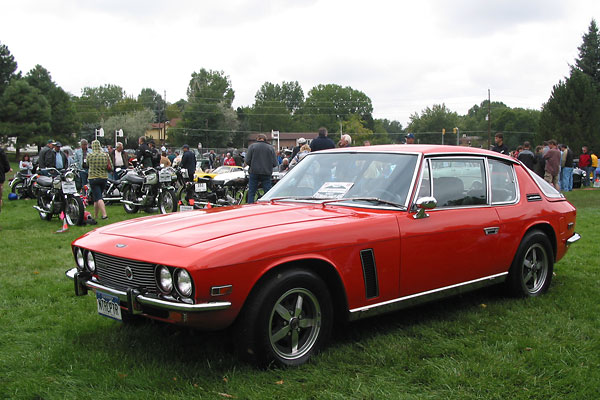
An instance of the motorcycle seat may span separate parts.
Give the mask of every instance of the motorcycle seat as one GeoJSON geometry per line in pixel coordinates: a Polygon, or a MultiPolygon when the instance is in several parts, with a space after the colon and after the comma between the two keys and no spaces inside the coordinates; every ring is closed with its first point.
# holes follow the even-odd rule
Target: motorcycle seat
{"type": "Polygon", "coordinates": [[[37,178],[37,183],[41,186],[47,187],[51,187],[52,186],[53,178],[41,175],[37,178]]]}

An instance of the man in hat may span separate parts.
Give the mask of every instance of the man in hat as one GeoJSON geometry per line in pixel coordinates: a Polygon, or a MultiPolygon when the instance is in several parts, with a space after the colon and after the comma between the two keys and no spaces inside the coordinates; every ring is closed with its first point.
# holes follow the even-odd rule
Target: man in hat
{"type": "Polygon", "coordinates": [[[54,141],[52,140],[48,140],[46,146],[42,147],[38,155],[38,165],[40,169],[46,168],[45,160],[45,156],[47,152],[52,150],[54,141]]]}
{"type": "Polygon", "coordinates": [[[59,141],[53,143],[53,150],[46,152],[44,156],[45,164],[46,168],[52,167],[58,169],[56,170],[61,170],[68,167],[68,161],[67,157],[61,149],[62,145],[59,141]]]}
{"type": "Polygon", "coordinates": [[[405,144],[414,144],[415,138],[414,134],[412,133],[408,133],[405,137],[406,141],[405,144]]]}
{"type": "Polygon", "coordinates": [[[294,147],[292,151],[292,153],[290,159],[293,159],[298,153],[303,145],[306,144],[306,139],[302,137],[297,140],[297,146],[294,147]]]}

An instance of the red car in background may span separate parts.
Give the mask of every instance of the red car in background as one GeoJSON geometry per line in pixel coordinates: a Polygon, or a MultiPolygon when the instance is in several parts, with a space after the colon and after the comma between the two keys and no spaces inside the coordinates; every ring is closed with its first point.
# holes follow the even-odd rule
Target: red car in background
{"type": "Polygon", "coordinates": [[[537,296],[549,290],[554,264],[564,256],[570,244],[580,239],[575,230],[576,209],[556,190],[513,158],[485,150],[450,146],[388,145],[328,150],[309,154],[256,204],[210,209],[140,218],[109,225],[86,234],[71,243],[76,265],[66,273],[75,281],[75,294],[95,293],[99,314],[125,322],[137,316],[208,330],[222,329],[233,326],[237,351],[241,357],[260,364],[301,365],[325,345],[335,321],[359,319],[489,285],[503,283],[517,296],[537,296]]]}

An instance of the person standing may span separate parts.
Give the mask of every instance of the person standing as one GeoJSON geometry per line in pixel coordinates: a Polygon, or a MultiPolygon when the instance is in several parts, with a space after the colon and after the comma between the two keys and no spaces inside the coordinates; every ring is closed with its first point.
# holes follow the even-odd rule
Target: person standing
{"type": "Polygon", "coordinates": [[[329,138],[327,136],[328,133],[326,128],[322,127],[323,128],[319,128],[318,137],[312,140],[310,144],[311,152],[322,150],[335,148],[335,143],[329,138]]]}
{"type": "Polygon", "coordinates": [[[586,172],[586,176],[583,183],[586,187],[590,185],[590,177],[593,172],[591,165],[592,165],[592,160],[587,146],[582,146],[582,153],[579,158],[579,168],[586,172]]]}
{"type": "Polygon", "coordinates": [[[228,152],[224,160],[223,165],[228,166],[235,166],[236,164],[235,160],[234,159],[231,155],[232,154],[228,152]]]}
{"type": "Polygon", "coordinates": [[[144,136],[140,136],[138,140],[138,148],[136,151],[136,156],[138,164],[142,165],[143,168],[147,168],[152,167],[152,154],[144,136]]]}
{"type": "Polygon", "coordinates": [[[573,153],[567,145],[563,144],[561,145],[562,153],[561,164],[560,183],[560,187],[562,191],[572,191],[573,185],[573,153]]]}
{"type": "Polygon", "coordinates": [[[302,137],[301,137],[297,140],[297,144],[292,150],[291,159],[293,160],[296,155],[300,152],[300,148],[305,144],[306,144],[306,139],[302,137]]]}
{"type": "Polygon", "coordinates": [[[62,145],[60,142],[53,142],[53,150],[46,152],[44,156],[45,162],[45,168],[56,168],[57,170],[61,170],[68,167],[68,161],[67,157],[61,149],[62,145]]]}
{"type": "MultiPolygon", "coordinates": [[[[266,135],[262,134],[258,134],[257,141],[249,146],[245,159],[245,163],[249,166],[249,174],[248,193],[247,204],[255,203],[255,195],[257,191],[259,182],[261,183],[265,194],[270,189],[272,185],[271,181],[273,169],[279,165],[275,151],[272,145],[266,142],[266,135]]],[[[329,139],[332,144],[334,143],[329,139]]]]}
{"type": "Polygon", "coordinates": [[[4,150],[5,149],[0,148],[0,212],[2,208],[3,187],[5,182],[7,172],[12,172],[12,168],[11,168],[6,154],[4,150]]]}
{"type": "Polygon", "coordinates": [[[536,147],[534,170],[535,173],[542,178],[544,177],[545,171],[545,161],[543,157],[544,153],[543,148],[544,150],[543,146],[540,145],[536,147]]]}
{"type": "Polygon", "coordinates": [[[561,158],[561,154],[557,147],[557,144],[555,140],[548,141],[549,149],[543,157],[545,161],[545,170],[544,179],[549,183],[553,185],[556,189],[560,191],[558,179],[560,168],[561,158]]]}
{"type": "Polygon", "coordinates": [[[591,164],[593,177],[592,181],[595,182],[598,176],[598,159],[597,155],[593,152],[592,151],[590,156],[591,158],[591,164]]]}
{"type": "Polygon", "coordinates": [[[45,163],[45,157],[47,152],[52,150],[53,148],[53,140],[48,140],[46,146],[42,147],[38,155],[38,165],[39,169],[43,169],[47,167],[45,163]]]}
{"type": "Polygon", "coordinates": [[[75,150],[74,158],[74,162],[79,170],[79,174],[81,181],[81,185],[82,187],[88,183],[88,178],[89,166],[87,160],[87,155],[92,152],[88,148],[88,142],[85,138],[80,141],[80,148],[75,150]]]}
{"type": "Polygon", "coordinates": [[[110,158],[108,154],[102,151],[99,140],[94,140],[92,143],[92,152],[87,157],[89,168],[89,173],[88,177],[92,193],[94,205],[94,218],[97,219],[99,214],[103,220],[108,218],[103,198],[103,193],[107,180],[109,171],[113,169],[113,166],[110,158]]]}
{"type": "Polygon", "coordinates": [[[33,168],[33,164],[29,155],[30,154],[25,154],[22,159],[19,163],[19,169],[22,170],[27,170],[27,175],[31,175],[32,173],[33,168]]]}
{"type": "Polygon", "coordinates": [[[492,151],[494,151],[503,154],[508,155],[509,153],[508,147],[504,144],[503,139],[503,135],[501,132],[497,132],[494,139],[495,141],[495,146],[492,147],[492,151]]]}
{"type": "Polygon", "coordinates": [[[129,164],[129,158],[128,153],[124,151],[122,142],[117,142],[116,147],[113,152],[109,153],[113,167],[112,179],[116,180],[119,178],[117,173],[116,168],[127,169],[129,164]]]}
{"type": "Polygon", "coordinates": [[[189,145],[185,144],[182,147],[183,153],[180,164],[182,168],[186,169],[188,172],[188,178],[194,181],[194,175],[196,168],[196,158],[194,152],[190,151],[189,145]]]}
{"type": "Polygon", "coordinates": [[[530,142],[526,141],[525,141],[523,145],[523,149],[518,153],[517,159],[521,161],[526,167],[533,171],[535,162],[535,157],[533,153],[530,149],[530,142]]]}
{"type": "Polygon", "coordinates": [[[347,134],[343,134],[341,137],[339,142],[338,143],[338,148],[341,148],[350,147],[352,142],[351,136],[347,134]]]}
{"type": "Polygon", "coordinates": [[[414,144],[415,140],[415,135],[412,133],[408,133],[405,137],[405,144],[414,144]]]}

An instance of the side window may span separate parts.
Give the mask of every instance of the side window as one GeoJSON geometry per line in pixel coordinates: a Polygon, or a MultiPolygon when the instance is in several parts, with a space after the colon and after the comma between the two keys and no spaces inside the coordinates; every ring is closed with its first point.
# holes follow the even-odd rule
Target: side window
{"type": "Polygon", "coordinates": [[[464,206],[483,205],[487,204],[487,194],[484,159],[435,159],[431,161],[431,170],[433,181],[433,197],[436,198],[438,207],[451,207],[464,206]]]}
{"type": "Polygon", "coordinates": [[[417,198],[418,199],[422,197],[426,197],[431,196],[430,175],[429,163],[428,160],[425,160],[425,166],[424,166],[420,184],[419,188],[419,192],[417,198]]]}
{"type": "Polygon", "coordinates": [[[516,181],[513,166],[509,164],[496,160],[491,160],[490,158],[489,162],[492,198],[492,204],[507,203],[511,203],[517,200],[517,192],[516,181]]]}

